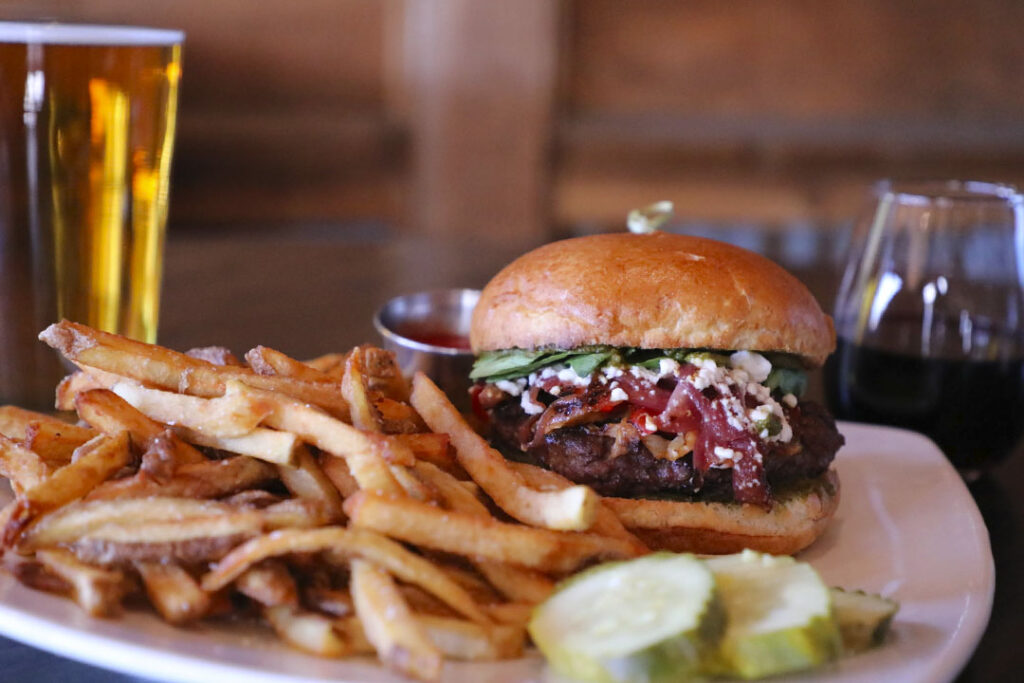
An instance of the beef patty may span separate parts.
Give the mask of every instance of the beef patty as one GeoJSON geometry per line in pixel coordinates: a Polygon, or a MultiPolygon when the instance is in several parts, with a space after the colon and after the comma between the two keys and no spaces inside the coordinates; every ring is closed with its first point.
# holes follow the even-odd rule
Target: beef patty
{"type": "MultiPolygon", "coordinates": [[[[732,470],[727,468],[711,468],[702,473],[692,466],[692,453],[674,461],[656,458],[640,440],[617,446],[618,455],[611,457],[615,440],[603,433],[603,424],[586,424],[552,430],[540,442],[526,448],[525,453],[537,462],[577,483],[586,484],[602,495],[632,497],[662,494],[696,495],[713,500],[733,500],[732,470]]],[[[793,430],[793,440],[788,443],[766,443],[763,450],[765,472],[770,486],[777,487],[803,479],[817,477],[826,471],[844,440],[836,429],[834,420],[822,406],[813,402],[802,402],[795,408],[789,409],[787,416],[793,430]]],[[[503,448],[519,451],[533,419],[523,412],[517,400],[508,400],[494,407],[492,414],[495,438],[503,448]]]]}

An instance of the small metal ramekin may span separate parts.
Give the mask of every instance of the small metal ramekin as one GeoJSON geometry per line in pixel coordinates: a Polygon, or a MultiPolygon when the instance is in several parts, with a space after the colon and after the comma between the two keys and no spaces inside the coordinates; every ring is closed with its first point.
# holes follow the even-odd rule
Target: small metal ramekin
{"type": "Polygon", "coordinates": [[[475,357],[470,349],[435,344],[430,341],[443,341],[443,337],[462,337],[468,343],[471,315],[480,295],[479,290],[455,288],[424,291],[398,296],[385,303],[374,316],[374,324],[383,341],[384,348],[395,352],[397,361],[408,377],[418,371],[423,372],[438,384],[460,410],[469,410],[468,390],[471,383],[468,377],[475,357]]]}

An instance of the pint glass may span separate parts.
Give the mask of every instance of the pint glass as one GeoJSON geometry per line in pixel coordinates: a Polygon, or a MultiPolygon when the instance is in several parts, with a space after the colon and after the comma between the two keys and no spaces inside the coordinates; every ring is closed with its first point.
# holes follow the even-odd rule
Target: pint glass
{"type": "Polygon", "coordinates": [[[152,343],[156,336],[171,158],[181,64],[182,32],[140,28],[0,22],[0,401],[42,408],[52,406],[54,383],[61,373],[59,361],[35,336],[50,323],[63,317],[152,343]]]}

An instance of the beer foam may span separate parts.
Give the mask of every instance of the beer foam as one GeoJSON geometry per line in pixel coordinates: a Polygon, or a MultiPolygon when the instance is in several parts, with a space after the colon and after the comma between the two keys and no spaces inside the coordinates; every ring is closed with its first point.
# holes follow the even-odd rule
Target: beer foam
{"type": "Polygon", "coordinates": [[[130,46],[167,46],[183,42],[185,32],[177,30],[108,25],[18,22],[0,22],[0,43],[50,44],[59,45],[130,46]]]}

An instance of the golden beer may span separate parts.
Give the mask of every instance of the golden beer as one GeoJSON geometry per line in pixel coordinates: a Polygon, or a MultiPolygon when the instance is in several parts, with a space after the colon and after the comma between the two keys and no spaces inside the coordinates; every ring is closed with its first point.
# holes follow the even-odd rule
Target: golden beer
{"type": "Polygon", "coordinates": [[[48,374],[48,361],[26,347],[44,326],[62,317],[153,343],[156,337],[171,158],[181,66],[181,36],[180,32],[118,27],[0,23],[0,400],[9,401],[23,391],[11,385],[36,381],[36,374],[48,374]],[[26,362],[40,371],[26,378],[26,362]]]}

